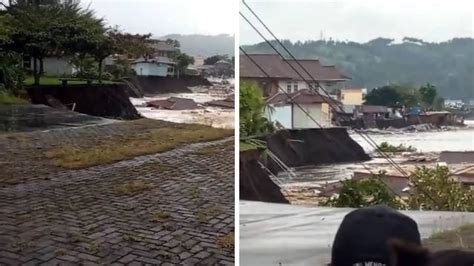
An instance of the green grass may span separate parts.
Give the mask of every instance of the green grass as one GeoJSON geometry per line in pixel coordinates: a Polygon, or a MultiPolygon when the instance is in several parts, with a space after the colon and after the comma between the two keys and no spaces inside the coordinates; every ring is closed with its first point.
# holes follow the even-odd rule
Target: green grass
{"type": "Polygon", "coordinates": [[[0,105],[10,105],[21,104],[25,104],[29,103],[26,99],[20,98],[16,96],[13,95],[7,91],[3,90],[0,90],[0,105]]]}
{"type": "Polygon", "coordinates": [[[176,124],[170,123],[166,126],[155,128],[146,124],[153,125],[153,121],[146,119],[124,122],[124,126],[135,129],[133,134],[114,136],[98,141],[95,145],[86,147],[76,146],[63,146],[58,148],[54,148],[46,152],[46,157],[52,160],[53,164],[62,168],[75,169],[79,169],[97,165],[106,164],[131,158],[142,155],[164,152],[181,146],[186,144],[216,140],[225,138],[233,135],[233,130],[214,128],[206,126],[193,124],[176,124]]]}
{"type": "Polygon", "coordinates": [[[244,142],[241,141],[239,145],[239,149],[241,153],[242,152],[252,150],[256,150],[257,148],[255,146],[248,143],[244,142]]]}
{"type": "MultiPolygon", "coordinates": [[[[41,76],[40,81],[40,85],[60,85],[62,84],[61,77],[41,76]]],[[[87,84],[87,80],[76,79],[78,80],[68,80],[67,83],[68,85],[87,84]]],[[[27,76],[24,82],[25,85],[32,85],[34,84],[34,80],[33,76],[27,76]]],[[[119,82],[103,80],[102,83],[105,84],[117,84],[121,82],[119,82]]],[[[95,79],[93,82],[95,84],[99,83],[95,79]]]]}

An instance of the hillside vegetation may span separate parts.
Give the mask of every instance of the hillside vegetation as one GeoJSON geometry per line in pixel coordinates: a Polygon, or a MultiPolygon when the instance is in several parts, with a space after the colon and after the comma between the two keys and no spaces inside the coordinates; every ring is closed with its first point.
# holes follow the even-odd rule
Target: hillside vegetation
{"type": "Polygon", "coordinates": [[[171,39],[179,41],[181,45],[181,50],[185,53],[189,54],[193,56],[198,56],[206,58],[215,55],[223,55],[227,54],[231,58],[234,54],[234,37],[226,34],[214,35],[202,35],[196,34],[188,35],[172,34],[165,36],[159,38],[164,39],[171,39]]]}
{"type": "MultiPolygon", "coordinates": [[[[431,43],[418,39],[405,37],[401,43],[394,43],[392,39],[378,38],[365,43],[330,41],[313,41],[297,42],[283,41],[284,45],[298,58],[320,59],[326,64],[334,64],[353,79],[347,85],[363,86],[370,89],[389,84],[395,84],[417,86],[428,83],[434,84],[439,90],[440,95],[446,98],[465,99],[474,98],[474,38],[456,38],[442,43],[431,43]]],[[[274,53],[273,49],[266,43],[244,46],[245,51],[251,53],[274,53]]]]}

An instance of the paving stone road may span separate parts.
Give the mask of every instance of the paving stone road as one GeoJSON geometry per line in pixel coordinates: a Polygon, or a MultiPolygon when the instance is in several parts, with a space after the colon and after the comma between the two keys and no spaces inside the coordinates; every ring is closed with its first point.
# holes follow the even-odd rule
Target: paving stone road
{"type": "MultiPolygon", "coordinates": [[[[58,131],[28,133],[36,142],[6,139],[0,139],[0,167],[7,171],[7,166],[21,171],[2,173],[21,175],[21,182],[0,182],[0,265],[224,265],[233,264],[234,258],[233,245],[234,219],[234,152],[232,139],[203,143],[192,144],[164,153],[137,157],[129,160],[78,170],[53,169],[34,161],[35,149],[43,149],[40,144],[55,145],[69,139],[85,137],[80,133],[95,131],[86,129],[69,129],[58,131]],[[136,191],[132,190],[130,184],[138,185],[136,191]],[[12,165],[7,158],[18,161],[12,165]]],[[[114,134],[109,125],[100,130],[114,134]]]]}

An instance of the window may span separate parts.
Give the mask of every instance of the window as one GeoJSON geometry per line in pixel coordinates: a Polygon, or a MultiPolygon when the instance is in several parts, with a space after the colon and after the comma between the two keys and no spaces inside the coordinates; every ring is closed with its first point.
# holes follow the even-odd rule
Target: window
{"type": "Polygon", "coordinates": [[[291,89],[292,83],[291,82],[287,82],[287,93],[291,93],[291,89]]]}
{"type": "Polygon", "coordinates": [[[293,88],[294,92],[298,91],[298,84],[296,81],[293,85],[293,88]]]}

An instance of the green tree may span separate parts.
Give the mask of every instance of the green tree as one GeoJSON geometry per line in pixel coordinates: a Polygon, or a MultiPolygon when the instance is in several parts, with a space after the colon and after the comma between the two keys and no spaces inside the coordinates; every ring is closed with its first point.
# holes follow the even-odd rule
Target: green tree
{"type": "Polygon", "coordinates": [[[441,166],[437,166],[434,168],[429,168],[424,166],[416,169],[410,176],[410,181],[413,185],[410,193],[408,205],[413,209],[417,209],[443,211],[474,211],[474,192],[468,188],[463,186],[459,181],[455,180],[447,167],[441,166]]]}
{"type": "Polygon", "coordinates": [[[121,31],[117,28],[115,28],[108,31],[109,37],[113,39],[117,50],[116,52],[122,55],[127,58],[135,59],[141,57],[148,58],[155,53],[155,49],[151,45],[151,34],[135,34],[125,33],[121,31]]]}
{"type": "Polygon", "coordinates": [[[240,133],[242,137],[271,132],[275,129],[274,128],[273,124],[266,118],[265,113],[267,107],[263,98],[262,90],[261,90],[256,83],[241,81],[239,90],[240,100],[240,133]]]}
{"type": "Polygon", "coordinates": [[[83,9],[76,0],[42,0],[30,1],[22,0],[7,8],[7,18],[5,24],[10,30],[9,36],[11,40],[4,48],[33,58],[33,73],[36,86],[40,84],[40,77],[43,72],[43,58],[50,56],[59,56],[70,55],[83,52],[91,47],[90,40],[94,40],[98,32],[103,32],[103,27],[102,20],[95,18],[93,11],[87,9],[83,9]]]}
{"type": "Polygon", "coordinates": [[[385,86],[383,87],[374,89],[369,92],[366,96],[365,100],[365,104],[370,105],[395,106],[396,106],[400,104],[401,100],[401,96],[400,94],[395,87],[389,86],[385,86]]]}
{"type": "Polygon", "coordinates": [[[168,45],[169,44],[176,48],[180,48],[181,46],[180,42],[179,41],[174,39],[169,38],[165,41],[168,45]]]}
{"type": "Polygon", "coordinates": [[[188,66],[194,64],[194,58],[184,53],[178,52],[175,57],[175,61],[177,62],[177,66],[178,76],[178,78],[180,74],[184,74],[188,66]]]}
{"type": "Polygon", "coordinates": [[[98,64],[98,80],[100,84],[102,81],[103,63],[105,59],[106,58],[118,50],[117,49],[116,44],[112,38],[106,35],[100,35],[102,36],[98,36],[98,38],[94,40],[93,49],[91,49],[89,53],[94,57],[98,64]]]}
{"type": "Polygon", "coordinates": [[[204,60],[204,64],[207,65],[212,65],[216,63],[217,61],[222,60],[229,60],[228,55],[216,55],[209,57],[205,59],[204,60]]]}
{"type": "Polygon", "coordinates": [[[425,107],[432,107],[432,106],[437,95],[437,92],[435,86],[429,83],[428,82],[425,86],[421,86],[419,90],[420,98],[425,107]]]}

